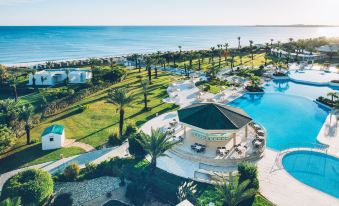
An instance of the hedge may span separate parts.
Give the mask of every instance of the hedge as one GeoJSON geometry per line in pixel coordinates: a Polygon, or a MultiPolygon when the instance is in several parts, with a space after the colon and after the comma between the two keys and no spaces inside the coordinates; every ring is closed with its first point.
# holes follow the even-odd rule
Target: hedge
{"type": "Polygon", "coordinates": [[[42,205],[52,196],[53,192],[53,186],[54,188],[53,181],[51,175],[47,172],[42,170],[36,169],[32,169],[20,172],[8,179],[4,184],[1,196],[1,200],[8,198],[21,197],[22,203],[24,205],[30,204],[37,205],[42,205]]]}

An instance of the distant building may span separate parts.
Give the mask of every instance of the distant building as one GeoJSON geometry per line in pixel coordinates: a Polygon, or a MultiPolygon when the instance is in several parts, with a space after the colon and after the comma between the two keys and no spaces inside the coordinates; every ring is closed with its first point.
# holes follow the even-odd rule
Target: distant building
{"type": "MultiPolygon", "coordinates": [[[[48,86],[52,86],[57,84],[62,83],[67,79],[67,74],[66,70],[70,71],[68,72],[69,83],[74,84],[78,84],[85,83],[92,78],[92,74],[91,70],[85,70],[77,68],[71,68],[69,69],[48,69],[41,71],[37,72],[34,76],[35,80],[35,85],[48,86]]],[[[29,74],[29,81],[28,85],[33,85],[33,74],[29,74]]]]}
{"type": "Polygon", "coordinates": [[[42,150],[48,150],[57,149],[63,147],[65,139],[65,130],[64,126],[60,125],[51,125],[44,130],[41,136],[42,148],[42,150]]]}
{"type": "Polygon", "coordinates": [[[176,205],[177,206],[194,206],[191,202],[186,199],[186,200],[183,201],[176,205]]]}

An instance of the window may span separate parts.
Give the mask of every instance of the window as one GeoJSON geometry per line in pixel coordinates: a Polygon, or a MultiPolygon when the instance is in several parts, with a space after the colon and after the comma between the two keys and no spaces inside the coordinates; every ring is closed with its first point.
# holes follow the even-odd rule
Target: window
{"type": "Polygon", "coordinates": [[[53,140],[54,142],[54,138],[50,138],[51,143],[53,140]]]}

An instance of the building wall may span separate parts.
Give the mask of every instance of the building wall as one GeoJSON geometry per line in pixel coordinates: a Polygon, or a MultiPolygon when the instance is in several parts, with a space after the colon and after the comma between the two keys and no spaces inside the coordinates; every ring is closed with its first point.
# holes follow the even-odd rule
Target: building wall
{"type": "Polygon", "coordinates": [[[42,150],[46,150],[57,149],[63,147],[65,139],[65,133],[64,131],[62,135],[54,134],[48,134],[42,137],[41,141],[42,143],[42,150]],[[49,141],[51,140],[52,137],[53,139],[53,141],[49,141]]]}
{"type": "MultiPolygon", "coordinates": [[[[60,83],[66,80],[67,76],[65,71],[62,71],[58,70],[60,71],[42,71],[35,74],[34,76],[36,80],[35,83],[37,85],[52,86],[56,84],[60,83]],[[57,75],[58,77],[58,81],[55,81],[55,78],[52,78],[57,75]],[[42,84],[41,78],[42,76],[45,79],[42,84]]],[[[69,74],[69,83],[79,84],[80,83],[85,83],[92,78],[92,72],[88,71],[71,71],[69,74]]],[[[28,85],[33,85],[33,74],[29,74],[29,81],[28,85]]]]}

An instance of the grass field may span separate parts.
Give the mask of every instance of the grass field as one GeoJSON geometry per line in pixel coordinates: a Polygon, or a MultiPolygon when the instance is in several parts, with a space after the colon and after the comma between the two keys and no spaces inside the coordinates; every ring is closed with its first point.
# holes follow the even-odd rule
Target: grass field
{"type": "MultiPolygon", "coordinates": [[[[242,65],[245,66],[252,66],[252,61],[253,63],[253,66],[259,66],[264,64],[265,60],[265,53],[262,53],[258,54],[254,54],[254,58],[253,62],[250,55],[242,55],[242,63],[244,64],[240,64],[240,57],[235,55],[234,62],[235,67],[242,65]]],[[[202,70],[206,71],[207,70],[210,68],[211,68],[212,64],[210,63],[208,58],[205,58],[201,65],[202,70]]],[[[223,56],[221,59],[221,68],[228,67],[230,67],[230,62],[229,64],[230,57],[228,57],[228,62],[225,62],[225,60],[223,56]]],[[[189,61],[185,61],[183,62],[177,62],[178,67],[183,68],[184,64],[189,65],[189,61]]],[[[198,69],[198,60],[194,59],[192,63],[193,64],[193,68],[194,70],[198,69]]],[[[219,58],[220,57],[216,56],[214,58],[214,65],[217,67],[219,63],[219,58]]],[[[268,65],[272,60],[269,57],[267,60],[268,65]]]]}
{"type": "MultiPolygon", "coordinates": [[[[42,131],[51,124],[60,124],[65,126],[66,138],[73,139],[86,143],[98,148],[106,143],[110,133],[117,129],[119,117],[116,106],[107,102],[107,91],[112,88],[117,88],[125,86],[131,90],[131,94],[137,95],[135,99],[130,106],[125,108],[125,122],[132,121],[139,127],[145,122],[154,117],[157,113],[161,114],[178,108],[173,104],[163,103],[162,100],[167,97],[167,87],[174,76],[161,72],[158,73],[158,79],[153,79],[153,83],[149,89],[148,104],[149,110],[143,110],[143,95],[140,86],[140,76],[146,78],[146,72],[139,73],[133,70],[129,70],[127,78],[123,81],[97,93],[81,101],[62,112],[46,119],[31,131],[32,140],[39,142],[42,131]],[[81,113],[78,112],[77,106],[78,104],[88,105],[88,109],[81,113]]],[[[0,160],[0,165],[6,165],[6,171],[13,169],[59,158],[60,153],[74,155],[83,152],[82,150],[76,150],[73,148],[66,148],[54,151],[50,154],[41,153],[41,147],[36,146],[40,144],[29,145],[25,145],[25,137],[21,137],[16,144],[15,149],[0,160]]]]}

